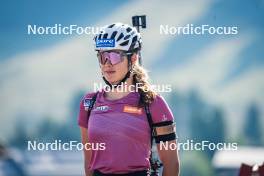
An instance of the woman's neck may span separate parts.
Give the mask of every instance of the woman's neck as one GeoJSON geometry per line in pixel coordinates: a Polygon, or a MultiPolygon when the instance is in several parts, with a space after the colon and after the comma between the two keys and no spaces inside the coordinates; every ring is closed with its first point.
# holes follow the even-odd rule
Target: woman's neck
{"type": "Polygon", "coordinates": [[[107,98],[109,100],[114,100],[122,98],[129,94],[130,92],[134,92],[135,90],[135,88],[131,85],[133,85],[133,81],[132,76],[127,79],[126,83],[121,84],[118,88],[114,88],[110,90],[112,91],[105,92],[105,98],[107,98]]]}

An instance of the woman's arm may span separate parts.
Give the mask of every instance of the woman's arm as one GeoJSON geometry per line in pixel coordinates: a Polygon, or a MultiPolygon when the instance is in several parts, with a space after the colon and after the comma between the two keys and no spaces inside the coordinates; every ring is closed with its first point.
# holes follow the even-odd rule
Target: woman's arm
{"type": "MultiPolygon", "coordinates": [[[[179,164],[178,151],[177,147],[176,149],[170,149],[168,146],[168,150],[163,147],[161,147],[161,144],[157,144],[158,153],[161,161],[162,161],[163,165],[163,172],[162,176],[178,176],[179,174],[179,164]]],[[[167,141],[169,147],[171,143],[175,143],[171,145],[175,145],[177,146],[176,140],[171,140],[173,141],[167,141]]]]}
{"type": "MultiPolygon", "coordinates": [[[[84,146],[84,164],[85,172],[86,176],[92,176],[93,174],[93,172],[88,169],[90,168],[88,168],[91,156],[91,150],[86,150],[84,146]]],[[[81,127],[81,140],[83,145],[86,145],[84,144],[88,143],[88,137],[87,128],[85,128],[81,127]]]]}

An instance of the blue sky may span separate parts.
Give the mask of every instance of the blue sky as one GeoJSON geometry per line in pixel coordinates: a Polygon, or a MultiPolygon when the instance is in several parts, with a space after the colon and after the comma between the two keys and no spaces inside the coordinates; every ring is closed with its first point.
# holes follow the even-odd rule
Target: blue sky
{"type": "Polygon", "coordinates": [[[72,24],[83,25],[92,24],[99,20],[109,13],[109,14],[118,9],[119,6],[128,1],[117,0],[113,1],[87,1],[83,0],[75,1],[54,0],[40,1],[29,0],[21,1],[17,0],[17,1],[12,0],[10,1],[4,1],[0,7],[0,39],[1,37],[0,46],[1,50],[0,55],[0,60],[7,59],[11,56],[21,52],[25,52],[34,49],[50,45],[71,36],[58,36],[54,35],[48,36],[33,36],[27,34],[27,24],[35,24],[41,26],[52,26],[57,23],[67,26],[72,24]]]}
{"type": "MultiPolygon", "coordinates": [[[[217,1],[212,5],[210,9],[206,14],[193,24],[199,26],[199,25],[208,24],[211,26],[237,26],[239,30],[239,34],[245,35],[249,33],[256,35],[254,41],[246,48],[243,51],[239,56],[238,61],[233,64],[237,67],[228,75],[227,80],[232,77],[238,75],[252,66],[258,66],[262,67],[264,63],[264,59],[263,57],[264,51],[264,47],[263,43],[264,39],[264,5],[263,1],[245,1],[234,0],[232,1],[217,1]]],[[[195,55],[204,46],[214,42],[218,40],[235,37],[231,35],[229,36],[209,35],[182,35],[171,43],[167,49],[166,53],[170,54],[162,55],[158,63],[152,63],[156,66],[155,69],[159,69],[161,64],[166,64],[163,66],[170,67],[179,67],[186,62],[190,62],[191,56],[195,55]],[[162,58],[166,58],[166,63],[162,58]]]]}
{"type": "MultiPolygon", "coordinates": [[[[0,46],[1,50],[0,55],[0,60],[7,59],[11,56],[16,54],[45,46],[50,45],[71,36],[37,36],[27,35],[27,24],[36,24],[42,26],[49,26],[56,23],[66,25],[75,24],[82,25],[93,24],[119,8],[118,7],[130,1],[114,0],[116,1],[67,1],[59,0],[55,1],[49,0],[40,2],[32,0],[20,1],[14,1],[6,1],[1,5],[0,18],[0,39],[1,37],[0,46]]],[[[246,1],[232,0],[234,1],[216,1],[205,16],[194,24],[227,25],[235,25],[239,27],[239,32],[255,32],[259,33],[255,42],[244,51],[237,69],[239,70],[252,64],[263,64],[264,60],[261,54],[264,50],[264,45],[261,45],[264,39],[263,30],[264,32],[264,3],[260,0],[246,1]],[[252,59],[247,59],[250,55],[252,59]]],[[[212,41],[217,37],[211,36],[182,36],[171,45],[173,47],[181,45],[189,46],[189,48],[173,53],[176,58],[179,58],[176,61],[172,60],[166,63],[169,64],[174,63],[173,66],[175,66],[175,62],[180,63],[185,61],[181,58],[185,58],[199,50],[202,45],[212,41]]],[[[168,46],[168,52],[172,49],[168,46]]],[[[232,74],[236,74],[237,70],[232,74]]]]}

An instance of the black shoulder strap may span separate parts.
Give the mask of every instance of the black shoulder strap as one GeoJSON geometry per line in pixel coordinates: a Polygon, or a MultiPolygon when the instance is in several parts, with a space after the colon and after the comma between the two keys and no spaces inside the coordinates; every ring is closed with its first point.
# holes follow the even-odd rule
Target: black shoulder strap
{"type": "Polygon", "coordinates": [[[150,135],[151,151],[149,160],[150,162],[152,168],[153,162],[152,153],[153,137],[153,124],[152,115],[151,117],[150,109],[149,105],[146,105],[144,106],[148,122],[150,129],[150,135]]]}
{"type": "Polygon", "coordinates": [[[90,102],[88,109],[87,116],[87,120],[86,118],[88,124],[90,113],[96,101],[97,96],[98,92],[96,92],[93,96],[90,102]]]}
{"type": "Polygon", "coordinates": [[[156,176],[160,175],[157,173],[159,173],[159,169],[162,165],[162,163],[158,160],[154,160],[152,153],[153,139],[154,138],[153,135],[154,134],[153,131],[153,121],[152,116],[151,114],[149,105],[145,105],[145,110],[147,117],[149,126],[151,131],[150,134],[151,150],[150,157],[149,159],[151,167],[149,171],[150,176],[156,176]]]}
{"type": "Polygon", "coordinates": [[[151,132],[150,136],[151,138],[151,147],[152,147],[153,133],[153,122],[152,117],[150,111],[149,105],[145,105],[145,108],[144,106],[146,114],[148,122],[151,132]]]}

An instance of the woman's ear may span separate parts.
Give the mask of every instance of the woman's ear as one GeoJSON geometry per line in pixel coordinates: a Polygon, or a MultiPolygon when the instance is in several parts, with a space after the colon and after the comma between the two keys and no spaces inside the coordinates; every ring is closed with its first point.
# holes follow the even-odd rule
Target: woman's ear
{"type": "Polygon", "coordinates": [[[133,53],[131,57],[132,64],[135,64],[137,62],[138,58],[138,54],[134,53],[133,53]]]}

